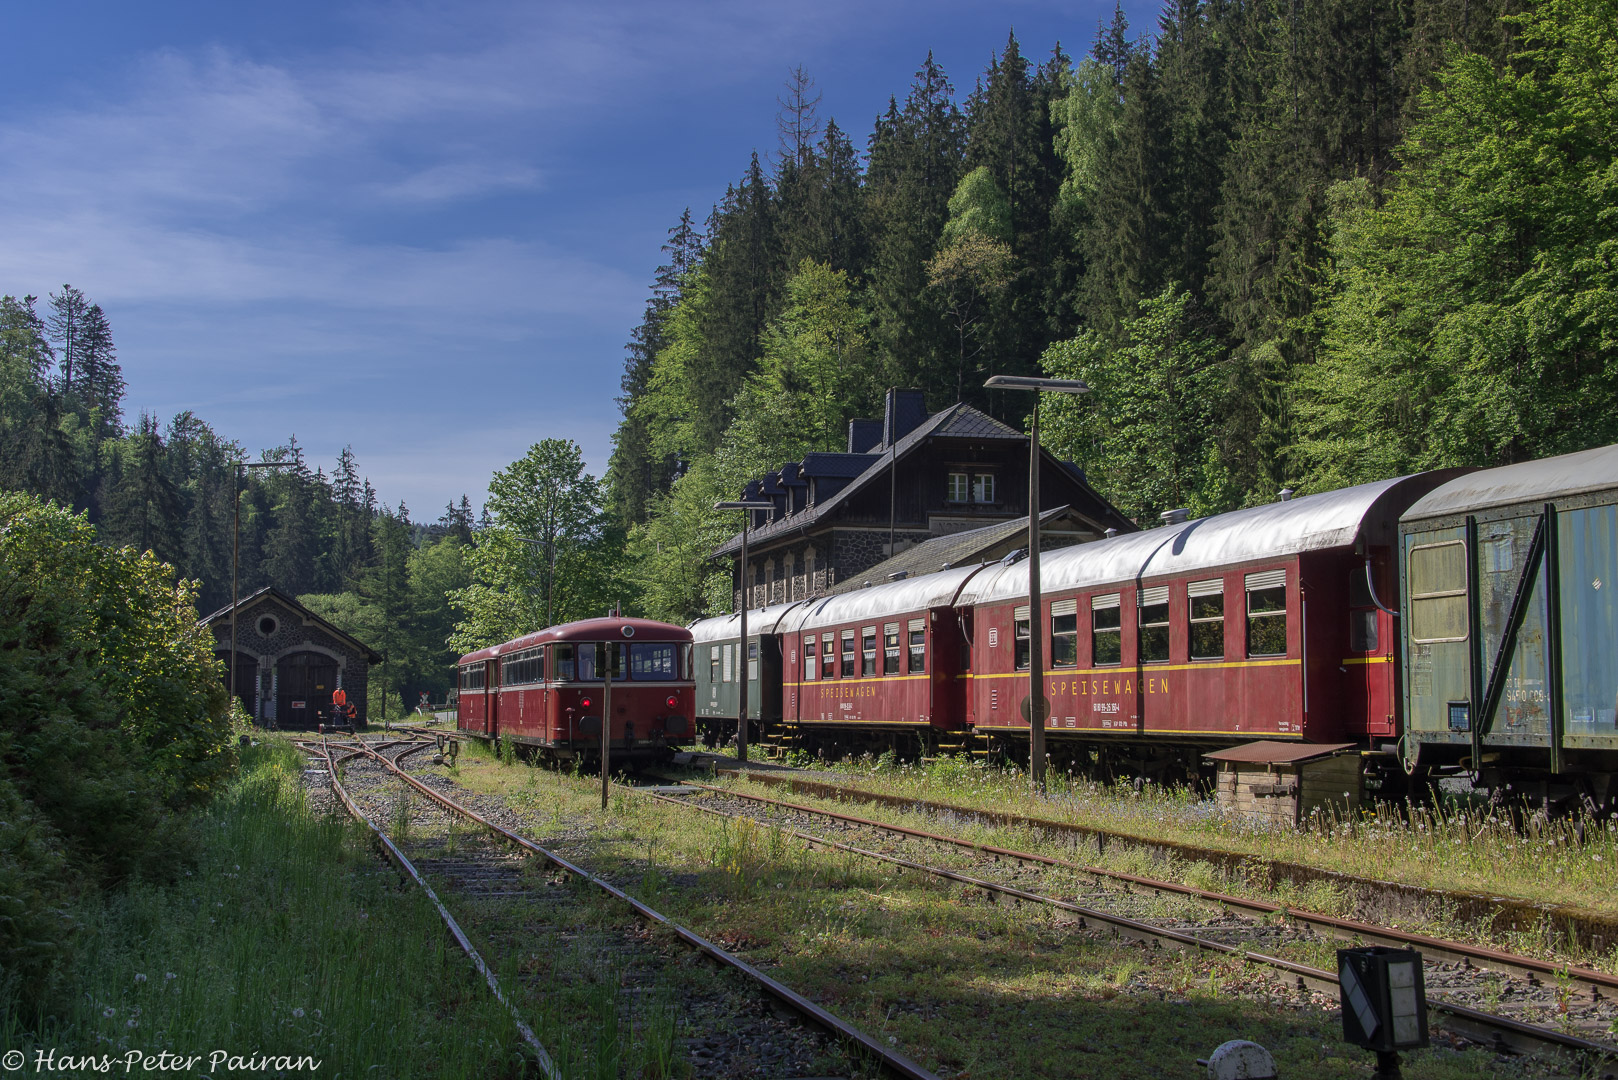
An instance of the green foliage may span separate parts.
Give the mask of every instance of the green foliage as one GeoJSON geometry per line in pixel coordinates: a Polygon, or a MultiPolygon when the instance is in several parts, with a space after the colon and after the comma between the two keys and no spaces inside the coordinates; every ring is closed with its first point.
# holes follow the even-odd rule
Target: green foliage
{"type": "Polygon", "coordinates": [[[1481,55],[1458,55],[1423,99],[1423,115],[1406,137],[1402,177],[1380,208],[1362,184],[1337,189],[1332,243],[1338,292],[1327,308],[1323,361],[1306,378],[1301,458],[1314,484],[1327,485],[1448,464],[1493,465],[1618,441],[1618,157],[1612,136],[1618,117],[1618,4],[1553,0],[1520,17],[1521,49],[1511,65],[1498,69],[1481,55]]]}
{"type": "Polygon", "coordinates": [[[1090,482],[1124,512],[1146,526],[1163,510],[1187,506],[1199,515],[1228,508],[1231,499],[1219,461],[1218,419],[1227,407],[1227,352],[1188,293],[1172,286],[1158,296],[1142,302],[1137,317],[1125,324],[1126,344],[1116,348],[1095,331],[1052,346],[1042,357],[1046,373],[1053,377],[1083,379],[1093,388],[1087,396],[1050,395],[1041,441],[1055,453],[1085,465],[1090,482]]]}
{"type": "Polygon", "coordinates": [[[1009,244],[1013,237],[1010,205],[987,166],[978,166],[964,176],[949,201],[949,216],[941,238],[946,245],[974,236],[1009,244]]]}
{"type": "Polygon", "coordinates": [[[556,624],[604,614],[614,602],[625,599],[625,583],[619,578],[623,540],[607,522],[597,481],[585,471],[580,447],[570,440],[547,439],[533,445],[522,459],[493,474],[486,508],[492,523],[480,532],[478,545],[468,555],[471,583],[450,593],[451,602],[460,613],[450,640],[453,647],[465,653],[556,624]]]}
{"type": "Polygon", "coordinates": [[[0,493],[0,800],[7,808],[0,834],[0,908],[23,913],[19,920],[0,920],[0,957],[9,976],[28,994],[44,988],[69,926],[66,903],[79,885],[109,883],[143,873],[164,874],[182,836],[176,815],[211,798],[234,768],[230,723],[210,632],[197,624],[193,583],[173,584],[173,570],[147,553],[101,547],[85,518],[21,493],[0,493]]]}
{"type": "Polygon", "coordinates": [[[727,515],[713,510],[713,503],[736,495],[719,480],[713,459],[705,457],[674,483],[668,494],[656,497],[647,521],[631,531],[626,549],[628,572],[640,597],[641,609],[650,617],[681,624],[703,615],[731,609],[731,574],[708,563],[709,554],[735,532],[735,522],[727,515]]]}

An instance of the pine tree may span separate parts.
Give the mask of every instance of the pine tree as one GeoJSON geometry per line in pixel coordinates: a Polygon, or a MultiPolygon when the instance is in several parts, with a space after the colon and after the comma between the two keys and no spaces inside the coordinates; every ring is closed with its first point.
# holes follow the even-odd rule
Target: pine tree
{"type": "Polygon", "coordinates": [[[49,301],[51,312],[46,321],[48,336],[59,347],[60,389],[65,395],[73,390],[75,366],[82,368],[81,359],[85,347],[84,338],[85,319],[90,305],[82,291],[64,283],[61,293],[50,293],[49,301]]]}
{"type": "Polygon", "coordinates": [[[99,304],[92,304],[84,313],[78,339],[79,396],[90,419],[92,436],[95,441],[116,437],[121,431],[121,406],[126,387],[119,364],[108,318],[99,304]]]}

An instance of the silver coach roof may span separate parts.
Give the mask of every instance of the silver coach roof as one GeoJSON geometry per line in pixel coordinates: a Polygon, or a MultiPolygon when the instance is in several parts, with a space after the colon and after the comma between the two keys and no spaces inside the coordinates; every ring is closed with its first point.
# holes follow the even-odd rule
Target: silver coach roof
{"type": "Polygon", "coordinates": [[[963,585],[984,569],[985,564],[975,563],[971,565],[883,584],[804,602],[780,621],[779,632],[788,633],[839,624],[893,617],[899,614],[952,604],[963,585]]]}
{"type": "Polygon", "coordinates": [[[1439,487],[1416,502],[1402,516],[1401,521],[1413,521],[1531,502],[1539,502],[1618,487],[1618,445],[1599,448],[1536,461],[1471,472],[1439,487]]]}
{"type": "MultiPolygon", "coordinates": [[[[740,638],[740,613],[732,613],[695,621],[688,626],[695,642],[740,638]]],[[[772,605],[757,609],[748,609],[748,628],[749,638],[762,634],[775,633],[776,624],[785,613],[807,601],[800,600],[792,602],[772,605]]]]}
{"type": "MultiPolygon", "coordinates": [[[[1136,579],[1186,574],[1311,551],[1355,545],[1368,515],[1380,500],[1407,482],[1423,477],[1401,477],[1244,509],[1052,551],[1041,558],[1041,587],[1044,594],[1103,585],[1126,584],[1136,579]]],[[[983,572],[962,591],[961,604],[1003,601],[1028,596],[1028,562],[983,572]]]]}

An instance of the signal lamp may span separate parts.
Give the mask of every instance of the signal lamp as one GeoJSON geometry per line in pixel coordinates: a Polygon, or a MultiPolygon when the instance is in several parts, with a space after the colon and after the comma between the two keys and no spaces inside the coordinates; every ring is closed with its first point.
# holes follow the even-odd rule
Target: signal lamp
{"type": "Polygon", "coordinates": [[[1428,1046],[1429,1042],[1422,956],[1419,952],[1381,947],[1338,950],[1340,989],[1345,1041],[1376,1052],[1378,1060],[1377,1078],[1400,1077],[1398,1051],[1428,1046]]]}

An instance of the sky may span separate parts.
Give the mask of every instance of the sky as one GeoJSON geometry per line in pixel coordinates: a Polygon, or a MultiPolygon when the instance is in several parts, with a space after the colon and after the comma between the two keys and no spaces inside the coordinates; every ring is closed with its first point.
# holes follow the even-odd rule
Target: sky
{"type": "MultiPolygon", "coordinates": [[[[479,507],[492,474],[547,436],[576,440],[597,477],[609,460],[626,341],[641,316],[668,229],[688,205],[699,222],[747,167],[750,153],[776,150],[778,99],[790,69],[805,66],[821,94],[820,119],[835,118],[862,149],[874,121],[932,50],[963,98],[1014,29],[1024,54],[1042,60],[1059,40],[1070,55],[1085,54],[1114,0],[951,2],[518,3],[495,0],[408,3],[55,0],[47,5],[0,0],[0,33],[8,43],[0,90],[0,294],[45,296],[69,282],[107,310],[127,384],[126,419],[191,410],[254,456],[295,436],[311,463],[328,467],[348,444],[384,501],[431,521],[464,492],[479,507]]],[[[1158,3],[1124,3],[1133,36],[1154,26],[1158,3]]]]}

